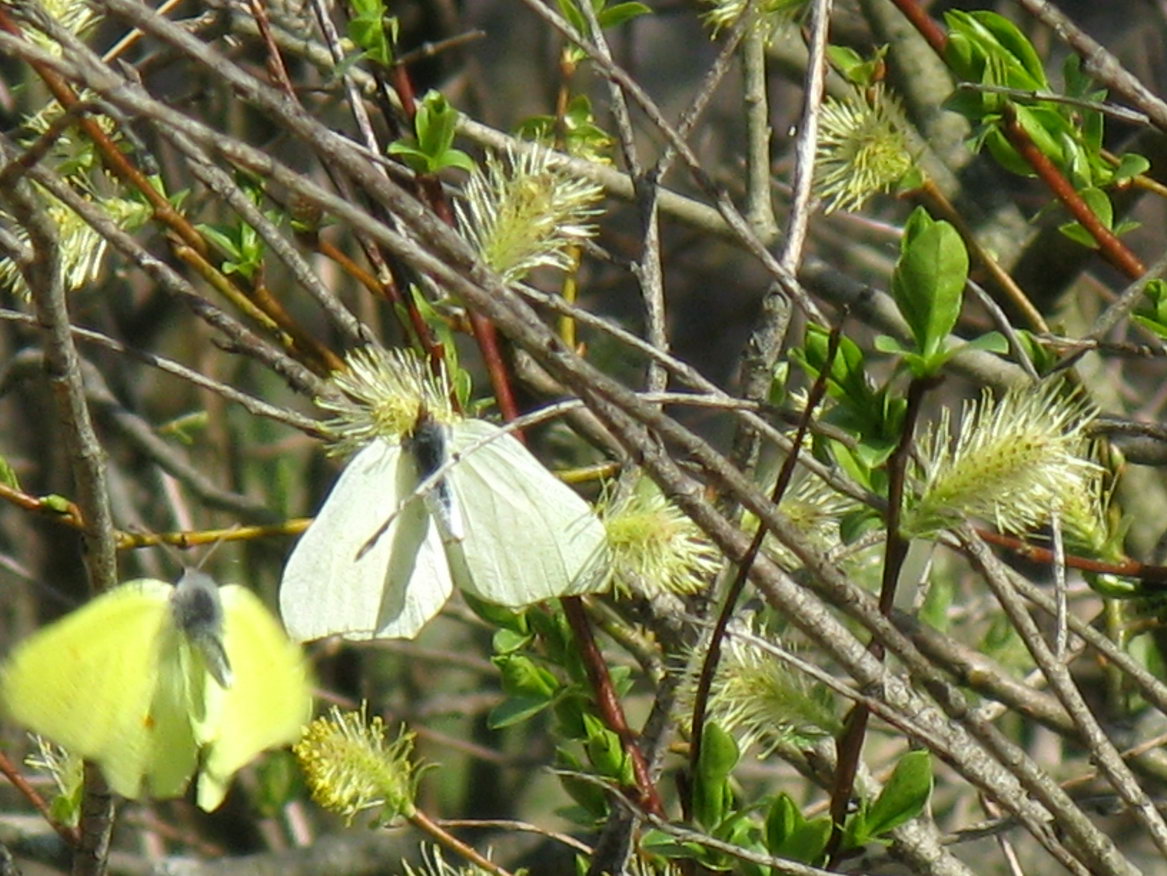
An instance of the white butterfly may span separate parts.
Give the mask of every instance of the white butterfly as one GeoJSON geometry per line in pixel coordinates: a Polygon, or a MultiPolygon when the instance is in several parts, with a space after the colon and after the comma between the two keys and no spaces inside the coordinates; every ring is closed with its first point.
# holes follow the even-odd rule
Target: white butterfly
{"type": "Polygon", "coordinates": [[[551,598],[607,589],[607,576],[599,572],[605,537],[603,526],[582,498],[551,474],[516,438],[484,420],[467,419],[445,428],[424,415],[401,445],[376,438],[359,452],[345,468],[317,516],[294,549],[285,568],[280,595],[281,612],[290,636],[303,641],[339,634],[349,639],[413,637],[442,608],[455,586],[486,601],[516,607],[551,598]],[[448,469],[436,480],[430,478],[448,463],[448,469]]]}

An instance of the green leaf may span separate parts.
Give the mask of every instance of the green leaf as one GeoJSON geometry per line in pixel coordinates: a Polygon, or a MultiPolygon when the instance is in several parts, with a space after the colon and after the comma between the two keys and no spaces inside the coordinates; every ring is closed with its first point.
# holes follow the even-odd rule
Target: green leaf
{"type": "Polygon", "coordinates": [[[1150,168],[1150,161],[1143,156],[1135,153],[1124,153],[1119,160],[1119,165],[1113,170],[1113,182],[1122,182],[1144,173],[1150,168]]]}
{"type": "Polygon", "coordinates": [[[635,783],[630,763],[619,737],[612,731],[606,728],[598,718],[584,714],[584,719],[587,735],[585,747],[590,762],[600,774],[615,779],[620,785],[631,785],[635,783]]]}
{"type": "Polygon", "coordinates": [[[531,643],[533,637],[528,633],[523,633],[510,629],[503,628],[495,631],[492,639],[493,651],[497,654],[508,654],[518,651],[531,643]]]}
{"type": "Polygon", "coordinates": [[[555,701],[545,697],[516,696],[508,698],[491,710],[488,716],[488,725],[493,729],[501,729],[527,720],[550,706],[555,701]]]}
{"type": "Polygon", "coordinates": [[[549,699],[554,696],[560,686],[558,679],[551,672],[536,665],[532,659],[524,655],[516,654],[497,655],[491,660],[501,670],[503,690],[510,696],[522,696],[549,699]]]}
{"type": "Polygon", "coordinates": [[[355,45],[362,50],[362,54],[383,67],[389,67],[394,63],[393,48],[398,36],[398,19],[387,15],[387,11],[383,0],[350,0],[355,13],[348,22],[347,33],[355,45]]]}
{"type": "MultiPolygon", "coordinates": [[[[1092,187],[1078,192],[1082,199],[1106,229],[1113,230],[1113,207],[1107,194],[1103,190],[1092,187]]],[[[1098,244],[1093,235],[1076,220],[1058,225],[1058,230],[1065,236],[1086,247],[1096,249],[1098,244]]]]}
{"type": "Polygon", "coordinates": [[[702,733],[701,751],[698,764],[698,774],[709,781],[722,781],[729,775],[737,764],[741,754],[734,737],[715,722],[707,722],[702,733]]]}
{"type": "Polygon", "coordinates": [[[897,340],[891,336],[883,335],[877,335],[873,342],[875,349],[881,352],[893,355],[906,355],[912,352],[911,348],[905,347],[897,340]]]}
{"type": "Polygon", "coordinates": [[[707,722],[702,733],[701,750],[694,779],[694,817],[698,823],[708,828],[718,825],[723,819],[732,800],[732,794],[728,786],[728,777],[739,760],[740,754],[737,744],[733,737],[715,722],[707,722]]]}
{"type": "Polygon", "coordinates": [[[388,146],[388,153],[402,157],[409,166],[419,173],[436,173],[447,167],[455,167],[469,171],[474,168],[474,161],[465,153],[452,147],[459,114],[439,92],[431,90],[419,101],[414,120],[414,138],[395,141],[388,146]]]}
{"type": "Polygon", "coordinates": [[[832,66],[836,68],[843,77],[853,84],[861,88],[871,87],[877,83],[885,65],[885,57],[889,47],[885,45],[878,46],[872,57],[866,58],[851,48],[844,46],[828,45],[827,50],[828,59],[832,66]]]}
{"type": "Polygon", "coordinates": [[[932,789],[932,768],[930,753],[922,750],[909,752],[901,758],[883,789],[866,814],[865,824],[868,836],[872,838],[878,837],[919,815],[926,805],[932,789]]]}
{"type": "MultiPolygon", "coordinates": [[[[577,34],[584,35],[588,33],[588,22],[575,0],[557,0],[557,5],[561,13],[571,25],[577,34]]],[[[594,9],[597,3],[593,3],[594,9]]]]}
{"type": "Polygon", "coordinates": [[[527,720],[537,715],[554,702],[544,696],[510,696],[491,709],[487,719],[487,724],[493,730],[499,730],[527,720]]]}
{"type": "Polygon", "coordinates": [[[530,628],[525,611],[518,611],[479,599],[468,593],[463,593],[464,599],[473,612],[490,625],[496,627],[504,627],[521,635],[529,634],[530,628]]]}
{"type": "MultiPolygon", "coordinates": [[[[584,808],[592,819],[604,818],[608,812],[607,795],[602,787],[592,782],[571,776],[560,775],[561,782],[567,791],[577,803],[584,808]]],[[[566,771],[581,773],[585,772],[584,765],[576,755],[565,747],[559,746],[556,750],[556,765],[566,771]]]]}
{"type": "Polygon", "coordinates": [[[981,82],[1026,90],[1048,90],[1048,82],[1039,55],[1024,34],[1008,19],[995,13],[982,11],[973,12],[949,11],[944,14],[950,30],[945,59],[960,77],[973,82],[981,82]]]}
{"type": "Polygon", "coordinates": [[[1132,317],[1137,322],[1163,337],[1167,337],[1167,282],[1161,279],[1152,279],[1144,286],[1144,301],[1138,305],[1132,317]]]}
{"type": "Polygon", "coordinates": [[[229,226],[223,226],[207,224],[200,224],[195,226],[207,240],[229,258],[238,259],[241,255],[235,239],[229,226]]]}
{"type": "Polygon", "coordinates": [[[765,839],[767,850],[773,855],[787,858],[809,864],[817,863],[823,857],[831,832],[830,818],[826,816],[808,821],[788,794],[782,793],[772,803],[765,820],[765,839]]]}
{"type": "Polygon", "coordinates": [[[651,829],[644,833],[639,844],[640,850],[648,854],[657,855],[667,858],[688,858],[691,854],[689,849],[672,835],[658,829],[651,829]]]}
{"type": "MultiPolygon", "coordinates": [[[[842,336],[834,359],[830,364],[827,389],[831,396],[841,400],[847,400],[860,407],[864,407],[873,394],[865,370],[864,354],[861,348],[846,336],[842,336]]],[[[792,351],[790,356],[816,380],[827,363],[827,354],[829,350],[829,332],[821,326],[808,323],[803,347],[792,351]]]]}
{"type": "Polygon", "coordinates": [[[19,491],[20,487],[18,478],[13,468],[5,457],[0,456],[0,484],[19,491]]]}
{"type": "Polygon", "coordinates": [[[58,494],[49,494],[38,498],[42,508],[58,513],[65,514],[70,513],[72,504],[68,499],[58,494]]]}
{"type": "Polygon", "coordinates": [[[786,793],[782,792],[773,801],[766,816],[765,827],[766,846],[773,855],[780,855],[785,841],[806,821],[800,809],[786,793]]]}
{"type": "Polygon", "coordinates": [[[1032,85],[1022,86],[1036,90],[1048,89],[1048,81],[1040,57],[1031,42],[1010,19],[996,13],[987,11],[977,11],[969,14],[977,22],[1008,55],[1015,63],[1031,77],[1032,85]]]}
{"type": "Polygon", "coordinates": [[[955,229],[946,222],[929,220],[923,208],[917,208],[906,229],[902,254],[893,273],[891,286],[894,298],[901,313],[911,329],[919,352],[927,359],[941,351],[959,316],[969,263],[964,245],[955,229]]]}
{"type": "Polygon", "coordinates": [[[956,352],[966,349],[979,350],[999,354],[1005,354],[1009,352],[1010,346],[1004,335],[996,331],[991,331],[975,338],[960,346],[956,352]]]}
{"type": "Polygon", "coordinates": [[[598,19],[601,27],[605,29],[618,26],[632,19],[652,12],[651,7],[639,2],[622,2],[606,8],[599,14],[598,19]]]}

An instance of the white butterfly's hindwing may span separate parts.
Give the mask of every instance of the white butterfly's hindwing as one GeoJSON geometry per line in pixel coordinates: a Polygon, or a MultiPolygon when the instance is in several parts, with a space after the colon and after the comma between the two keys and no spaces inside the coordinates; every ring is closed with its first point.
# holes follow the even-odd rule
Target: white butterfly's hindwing
{"type": "Polygon", "coordinates": [[[440,531],[424,500],[415,494],[421,479],[411,456],[403,453],[399,456],[395,472],[394,489],[396,517],[383,537],[387,541],[388,561],[384,579],[384,590],[378,613],[375,638],[413,638],[428,621],[438,614],[452,593],[453,585],[440,531]]]}
{"type": "Polygon", "coordinates": [[[290,636],[301,642],[337,634],[353,639],[412,637],[440,610],[453,589],[437,529],[417,497],[400,509],[401,499],[413,496],[419,479],[413,461],[399,446],[376,440],[360,451],[345,468],[310,528],[301,536],[288,561],[280,590],[281,613],[290,636]],[[380,537],[369,541],[386,520],[393,519],[380,537]]]}
{"type": "Polygon", "coordinates": [[[450,451],[460,456],[447,475],[454,502],[467,522],[464,540],[445,545],[456,584],[471,594],[502,605],[521,606],[551,598],[605,589],[604,576],[595,573],[604,549],[605,536],[602,524],[581,497],[550,473],[518,440],[482,420],[465,420],[454,427],[450,451]],[[493,436],[493,440],[473,449],[475,443],[493,436]]]}

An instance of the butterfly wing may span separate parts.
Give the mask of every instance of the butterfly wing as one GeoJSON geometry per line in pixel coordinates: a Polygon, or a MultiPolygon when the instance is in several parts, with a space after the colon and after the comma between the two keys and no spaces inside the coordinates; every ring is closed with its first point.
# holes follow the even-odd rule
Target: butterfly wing
{"type": "Polygon", "coordinates": [[[308,668],[299,647],[289,640],[282,627],[254,593],[235,584],[218,588],[223,610],[223,646],[231,671],[231,684],[224,690],[208,674],[206,721],[196,728],[204,748],[198,788],[198,805],[209,812],[219,806],[234,773],[265,749],[294,742],[311,716],[312,704],[308,668]]]}
{"type": "Polygon", "coordinates": [[[597,574],[605,539],[603,527],[587,503],[543,466],[517,439],[484,420],[467,420],[453,427],[452,451],[462,456],[447,477],[466,524],[465,538],[446,546],[458,585],[472,594],[502,605],[521,606],[550,598],[601,590],[607,586],[603,576],[597,574]],[[475,444],[485,438],[494,439],[473,450],[475,444]]]}
{"type": "Polygon", "coordinates": [[[441,609],[452,591],[450,573],[438,534],[422,501],[413,496],[419,479],[412,459],[397,446],[376,440],[360,451],[344,470],[312,525],[299,540],[286,565],[280,592],[281,615],[291,637],[301,642],[339,633],[350,639],[412,637],[441,609]],[[370,543],[371,539],[390,517],[387,529],[370,543]]]}
{"type": "Polygon", "coordinates": [[[165,652],[170,625],[169,600],[173,587],[161,581],[142,579],[121,585],[44,628],[16,647],[0,674],[0,694],[6,713],[17,723],[100,765],[113,791],[133,799],[143,794],[147,780],[153,791],[169,797],[181,792],[195,767],[197,754],[187,719],[183,728],[181,705],[182,692],[171,686],[176,680],[168,672],[165,652]]]}

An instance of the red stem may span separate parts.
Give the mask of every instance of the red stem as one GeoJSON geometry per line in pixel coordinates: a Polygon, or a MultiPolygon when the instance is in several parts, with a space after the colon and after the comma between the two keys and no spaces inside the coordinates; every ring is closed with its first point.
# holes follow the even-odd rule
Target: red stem
{"type": "Polygon", "coordinates": [[[1018,121],[1014,107],[1007,103],[1004,108],[1005,132],[1012,145],[1071,214],[1096,241],[1103,256],[1115,267],[1131,279],[1136,279],[1144,274],[1146,269],[1142,262],[1106,227],[1056,166],[1036,145],[1018,121]]]}
{"type": "Polygon", "coordinates": [[[627,723],[602,655],[596,643],[581,601],[579,597],[564,597],[561,601],[566,615],[581,650],[581,657],[593,689],[597,706],[606,726],[620,738],[632,764],[634,777],[637,784],[635,797],[639,806],[649,812],[663,818],[665,814],[663,804],[649,773],[646,761],[638,746],[636,736],[627,723]]]}
{"type": "Polygon", "coordinates": [[[59,836],[72,848],[76,848],[80,840],[79,830],[74,827],[70,827],[59,822],[54,818],[49,807],[42,796],[29,783],[3,752],[0,752],[0,771],[10,782],[33,806],[40,813],[59,836]]]}
{"type": "Polygon", "coordinates": [[[939,56],[943,58],[946,50],[947,40],[947,34],[939,24],[914,0],[892,0],[893,3],[917,30],[939,56]]]}

